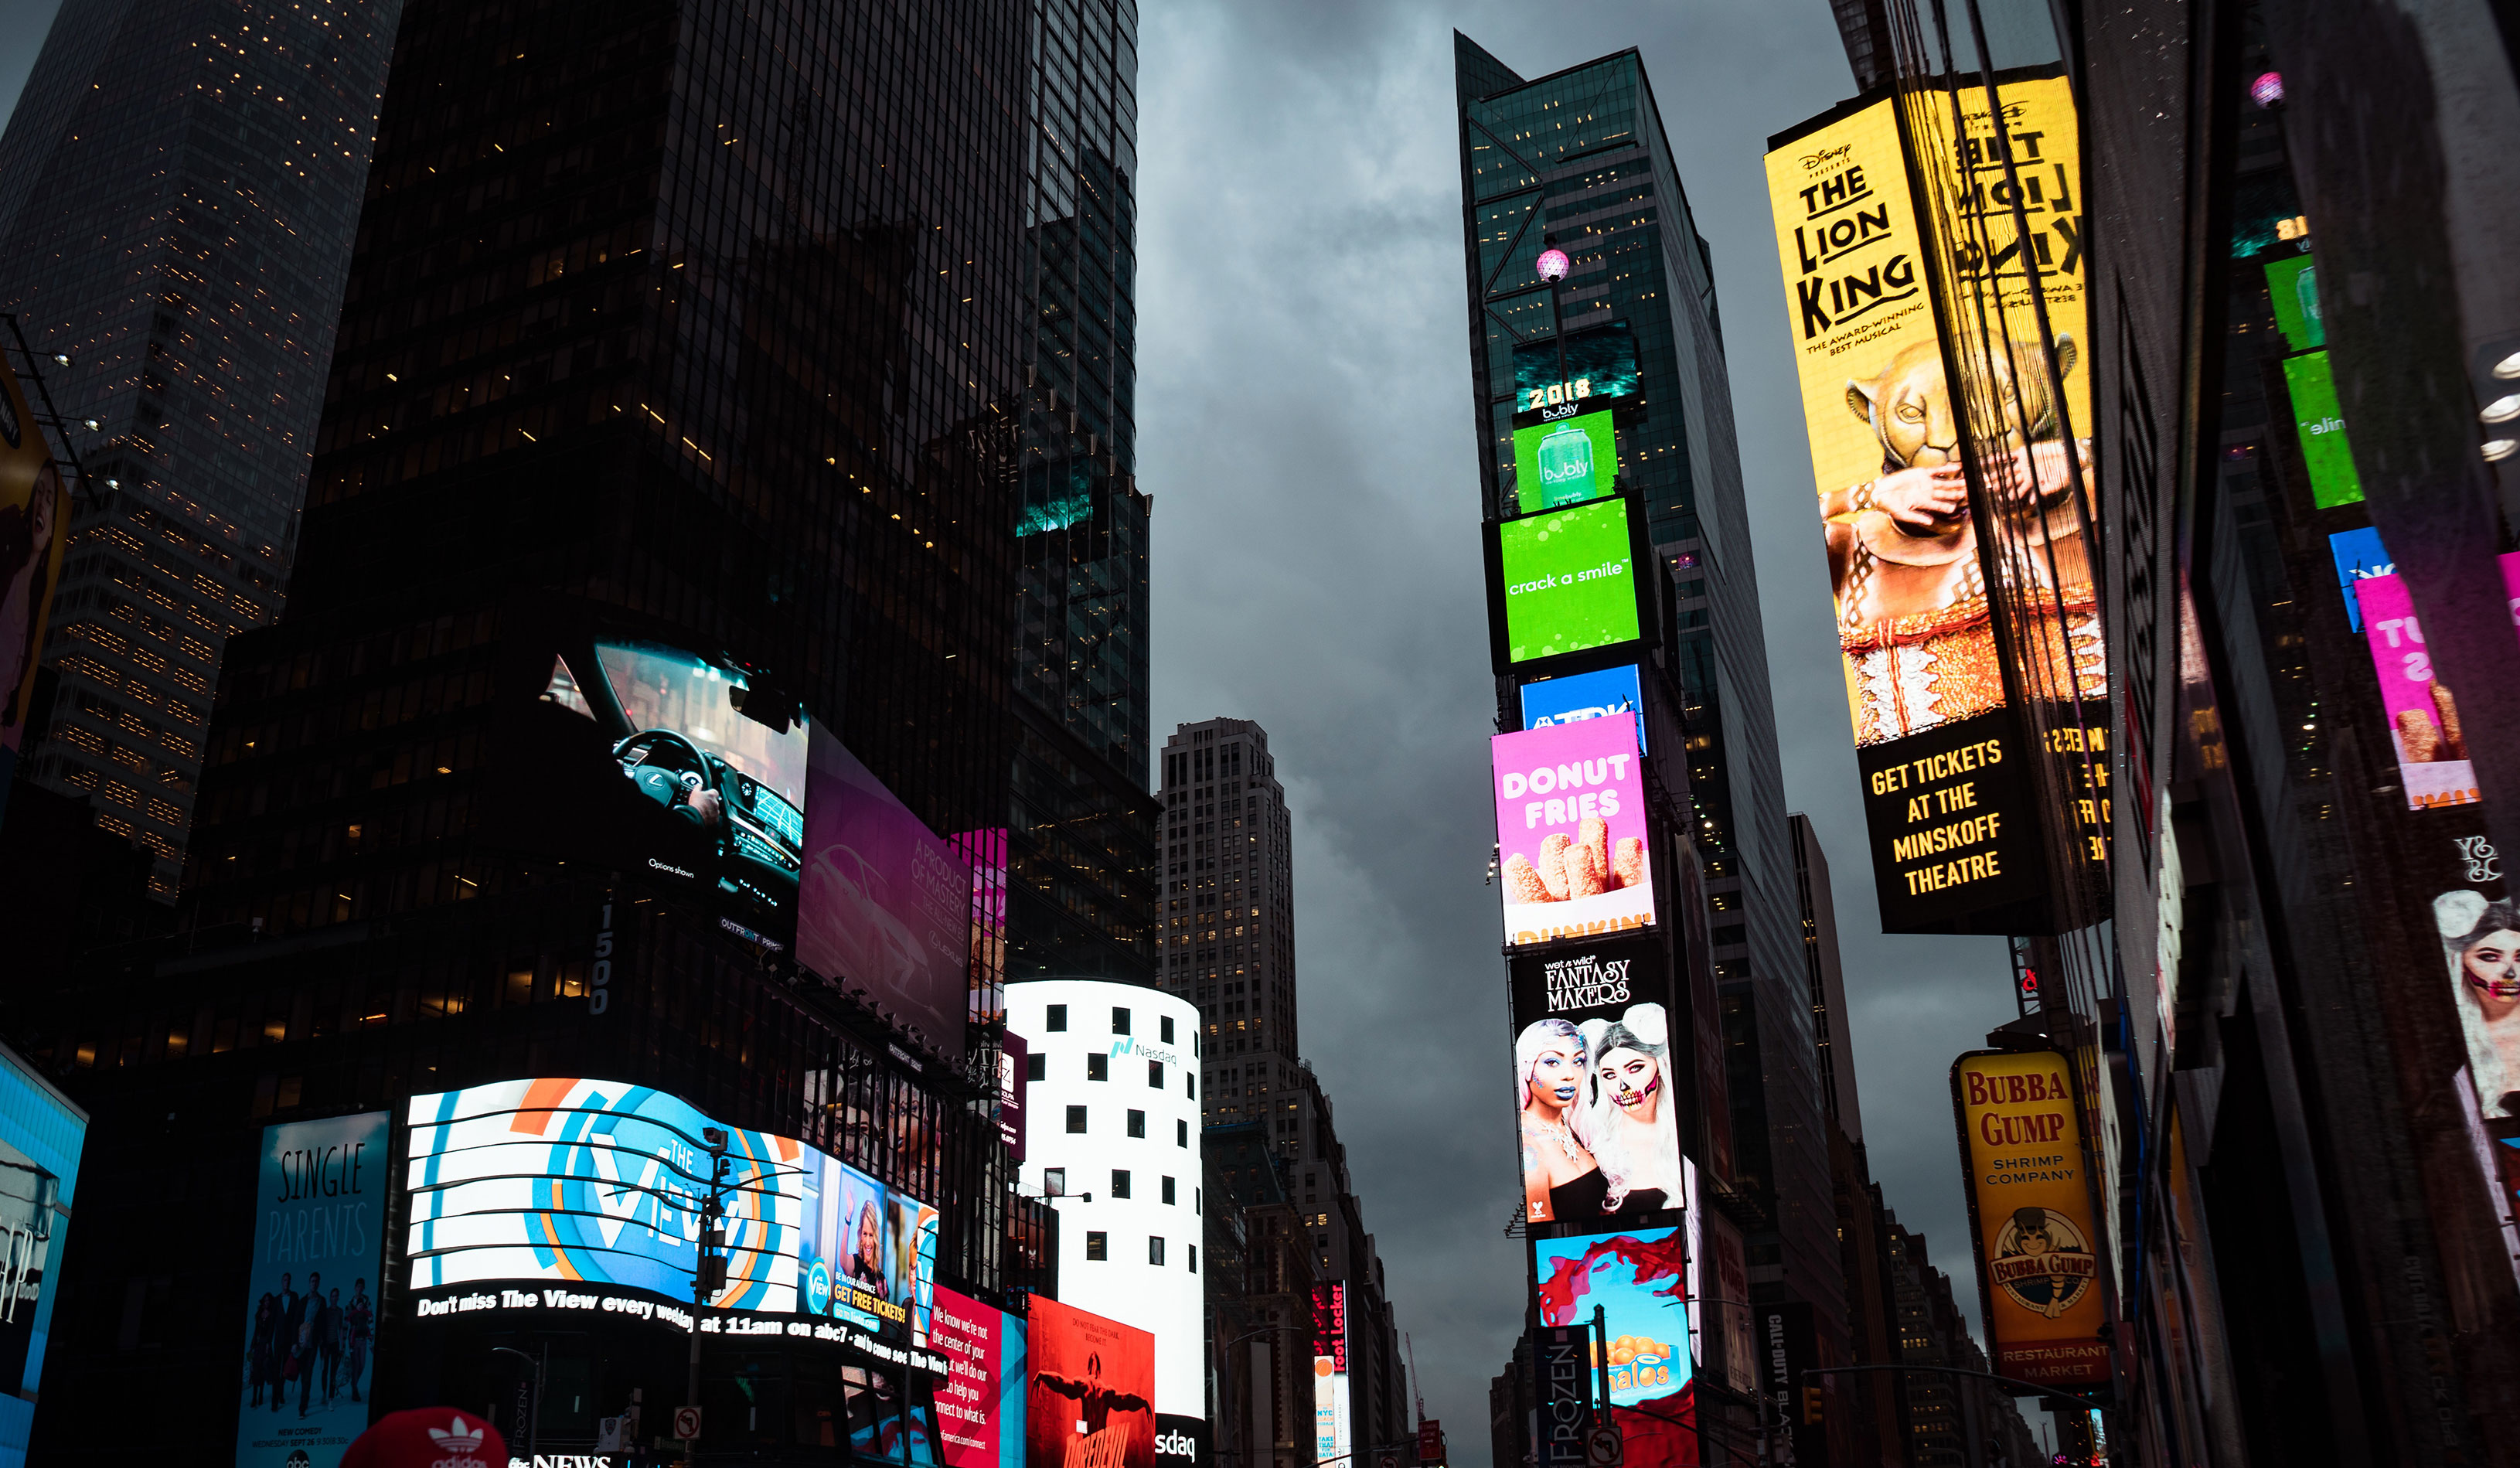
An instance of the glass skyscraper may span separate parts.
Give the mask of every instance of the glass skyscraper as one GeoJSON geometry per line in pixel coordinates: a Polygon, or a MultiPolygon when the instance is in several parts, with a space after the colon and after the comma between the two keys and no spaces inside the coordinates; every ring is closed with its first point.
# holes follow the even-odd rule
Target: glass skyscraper
{"type": "Polygon", "coordinates": [[[1662,633],[1684,704],[1692,838],[1706,876],[1708,925],[1725,1035],[1737,1183],[1763,1226],[1746,1229],[1755,1295],[1808,1300],[1842,1326],[1843,1308],[1813,1026],[1753,557],[1710,254],[1694,224],[1640,56],[1632,49],[1528,81],[1458,32],[1456,47],[1474,393],[1486,439],[1481,460],[1483,506],[1494,516],[1513,501],[1512,418],[1518,405],[1516,361],[1597,330],[1633,336],[1640,409],[1620,429],[1620,483],[1643,505],[1675,619],[1662,633]],[[1558,299],[1562,327],[1534,263],[1551,236],[1572,260],[1558,299]]]}
{"type": "Polygon", "coordinates": [[[61,411],[99,428],[69,430],[89,471],[44,656],[60,677],[54,705],[33,710],[25,775],[58,791],[93,796],[99,824],[153,853],[152,896],[173,901],[192,821],[211,698],[228,638],[279,614],[400,2],[196,0],[71,1],[53,24],[0,145],[0,310],[19,313],[32,349],[72,359],[46,372],[61,411]]]}
{"type": "Polygon", "coordinates": [[[1147,788],[1149,747],[1148,535],[1151,500],[1136,487],[1135,363],[1136,7],[1132,0],[1033,0],[1025,221],[1034,268],[1016,536],[1022,567],[1014,645],[1019,730],[1010,845],[1009,971],[1017,976],[1087,976],[1155,982],[1156,807],[1147,788]]]}

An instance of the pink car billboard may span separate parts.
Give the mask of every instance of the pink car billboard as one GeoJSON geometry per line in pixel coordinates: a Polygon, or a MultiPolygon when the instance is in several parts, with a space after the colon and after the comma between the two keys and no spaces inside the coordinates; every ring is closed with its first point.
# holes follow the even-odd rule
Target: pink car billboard
{"type": "MultiPolygon", "coordinates": [[[[2436,679],[2409,593],[2400,575],[2362,577],[2352,583],[2389,719],[2409,809],[2474,803],[2481,797],[2452,692],[2436,679]]],[[[2520,607],[2520,552],[2499,557],[2505,583],[2516,609],[2520,607]]]]}
{"type": "Polygon", "coordinates": [[[797,956],[803,966],[851,990],[863,989],[872,1003],[932,1050],[958,1063],[963,1054],[971,931],[971,870],[955,851],[915,816],[821,724],[810,731],[797,956]]]}
{"type": "Polygon", "coordinates": [[[1640,929],[1653,924],[1655,912],[1636,714],[1621,712],[1574,723],[1492,736],[1492,757],[1505,929],[1508,946],[1521,946],[1640,929]]]}

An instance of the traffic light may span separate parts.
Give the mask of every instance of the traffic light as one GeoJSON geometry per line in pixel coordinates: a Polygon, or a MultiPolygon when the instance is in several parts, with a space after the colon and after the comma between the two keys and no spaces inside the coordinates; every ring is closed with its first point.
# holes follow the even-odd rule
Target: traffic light
{"type": "Polygon", "coordinates": [[[1818,1426],[1823,1423],[1824,1410],[1823,1388],[1818,1385],[1806,1384],[1802,1390],[1803,1400],[1802,1420],[1805,1425],[1818,1426]]]}

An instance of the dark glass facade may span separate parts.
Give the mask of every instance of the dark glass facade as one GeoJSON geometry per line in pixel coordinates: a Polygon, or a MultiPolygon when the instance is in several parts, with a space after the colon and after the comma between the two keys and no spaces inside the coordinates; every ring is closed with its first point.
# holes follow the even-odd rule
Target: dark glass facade
{"type": "Polygon", "coordinates": [[[1135,242],[1137,11],[1131,0],[1033,0],[1024,225],[1032,251],[1032,328],[1027,339],[1019,511],[1013,520],[1022,573],[1014,646],[1019,732],[1010,843],[1009,968],[1013,977],[1087,976],[1149,983],[1156,981],[1157,808],[1147,790],[1149,750],[1148,534],[1151,502],[1135,481],[1135,242]]]}
{"type": "MultiPolygon", "coordinates": [[[[37,1448],[80,1435],[82,1457],[189,1457],[146,1427],[100,1446],[88,1435],[144,1373],[188,1446],[234,1419],[257,1130],[265,1123],[395,1106],[409,1094],[523,1076],[590,1076],[659,1088],[731,1125],[797,1136],[939,1209],[938,1277],[987,1297],[1040,1255],[1039,1222],[1009,1223],[1004,1153],[973,1077],[995,1077],[992,1033],[974,1029],[963,1071],[906,1047],[878,1013],[796,967],[775,918],[744,934],[629,861],[569,863],[518,844],[502,714],[518,656],[570,618],[750,669],[753,689],[788,691],[937,833],[1003,826],[1017,751],[1015,629],[1030,247],[1025,216],[1027,9],[1021,2],[897,8],[567,2],[530,11],[465,3],[413,13],[399,32],[331,369],[287,616],[233,645],[215,708],[177,938],[102,954],[63,992],[15,1003],[10,1024],[98,1115],[97,1231],[69,1265],[37,1448]],[[168,1252],[159,1233],[169,1204],[196,1216],[186,1248],[168,1252]]],[[[490,1346],[548,1347],[609,1416],[644,1386],[650,1439],[681,1393],[682,1343],[415,1321],[394,1241],[379,1302],[379,1406],[487,1400],[490,1346]]],[[[823,1461],[900,1386],[878,1363],[729,1344],[710,1356],[702,1402],[776,1402],[760,1413],[711,1409],[720,1447],[823,1461]]],[[[591,1411],[541,1445],[591,1448],[591,1411]]]]}
{"type": "Polygon", "coordinates": [[[400,0],[269,4],[241,0],[140,0],[62,7],[0,143],[0,311],[19,313],[32,349],[72,359],[45,374],[61,411],[99,427],[70,429],[93,495],[75,516],[44,661],[60,675],[52,707],[34,711],[25,773],[44,787],[91,801],[99,825],[152,853],[151,896],[173,902],[192,824],[212,693],[228,639],[278,616],[400,0]]]}
{"type": "Polygon", "coordinates": [[[1629,50],[1528,82],[1457,33],[1473,383],[1486,448],[1481,457],[1483,503],[1493,514],[1509,501],[1515,346],[1547,343],[1560,327],[1534,264],[1549,235],[1572,257],[1557,308],[1567,336],[1621,322],[1635,334],[1641,406],[1620,428],[1619,486],[1640,498],[1670,592],[1671,622],[1662,631],[1686,714],[1690,837],[1704,866],[1709,927],[1728,1056],[1736,1175],[1757,1225],[1745,1229],[1755,1292],[1783,1288],[1832,1321],[1843,1315],[1817,1055],[1752,552],[1708,246],[1696,231],[1640,57],[1629,50]]]}

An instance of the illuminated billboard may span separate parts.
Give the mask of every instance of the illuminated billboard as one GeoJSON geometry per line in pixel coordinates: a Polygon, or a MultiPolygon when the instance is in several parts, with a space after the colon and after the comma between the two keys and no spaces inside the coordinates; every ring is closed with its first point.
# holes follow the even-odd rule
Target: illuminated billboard
{"type": "Polygon", "coordinates": [[[1637,642],[1643,632],[1637,566],[1652,562],[1640,550],[1627,500],[1613,498],[1489,525],[1487,545],[1493,588],[1495,661],[1500,672],[1541,659],[1637,642]]]}
{"type": "Polygon", "coordinates": [[[1157,1431],[1152,1402],[1154,1388],[1154,1340],[1153,1335],[1037,1294],[1030,1297],[1028,1342],[1031,1365],[1024,1422],[1028,1468],[1155,1468],[1157,1431]]]}
{"type": "Polygon", "coordinates": [[[801,1235],[797,1244],[799,1311],[848,1321],[878,1337],[923,1340],[928,1332],[925,1312],[932,1290],[936,1210],[814,1148],[800,1148],[801,1235]]]}
{"type": "Polygon", "coordinates": [[[1313,1378],[1315,1408],[1315,1462],[1324,1464],[1348,1461],[1353,1448],[1346,1302],[1343,1282],[1325,1282],[1312,1285],[1313,1378]]]}
{"type": "Polygon", "coordinates": [[[1510,962],[1514,1074],[1526,1216],[1532,1224],[1558,1223],[1574,1227],[1682,1205],[1685,1189],[1679,1129],[1681,1107],[1669,1035],[1669,962],[1659,938],[1645,935],[1514,955],[1510,962]]]}
{"type": "Polygon", "coordinates": [[[1606,1361],[1596,1361],[1596,1369],[1606,1367],[1612,1422],[1624,1438],[1627,1468],[1662,1468],[1698,1462],[1694,1420],[1691,1303],[1687,1284],[1689,1267],[1683,1227],[1672,1225],[1537,1239],[1531,1245],[1543,1326],[1589,1325],[1597,1306],[1602,1310],[1606,1361]]]}
{"type": "Polygon", "coordinates": [[[1646,749],[1640,666],[1632,663],[1616,667],[1561,676],[1522,685],[1519,690],[1523,728],[1529,730],[1569,724],[1619,713],[1635,714],[1639,721],[1640,751],[1646,749]]]}
{"type": "Polygon", "coordinates": [[[1550,411],[1563,416],[1512,429],[1518,508],[1527,513],[1589,502],[1615,492],[1619,467],[1613,419],[1606,406],[1591,411],[1572,406],[1550,411]]]}
{"type": "Polygon", "coordinates": [[[878,1011],[948,1060],[960,1061],[971,989],[973,873],[962,855],[925,825],[827,729],[812,730],[802,848],[806,870],[797,921],[797,958],[805,967],[849,989],[862,989],[878,1011]]]}
{"type": "Polygon", "coordinates": [[[2326,344],[2321,311],[2317,290],[2317,273],[2313,257],[2307,253],[2270,262],[2265,268],[2272,307],[2279,330],[2289,349],[2297,351],[2322,347],[2326,344]]]}
{"type": "Polygon", "coordinates": [[[29,715],[38,659],[68,539],[68,497],[52,463],[49,448],[13,369],[0,359],[0,812],[5,810],[13,770],[29,715]]]}
{"type": "MultiPolygon", "coordinates": [[[[2408,806],[2414,809],[2474,803],[2481,798],[2457,707],[2451,690],[2436,678],[2410,594],[2402,578],[2394,573],[2359,578],[2352,588],[2378,681],[2408,806]]],[[[2507,553],[2498,557],[2508,595],[2520,600],[2520,553],[2507,553]]]]}
{"type": "MultiPolygon", "coordinates": [[[[1766,161],[1856,742],[1870,746],[2003,707],[2003,672],[1960,455],[1958,422],[1924,281],[1919,233],[1892,101],[1883,100],[1781,139],[1766,161]]],[[[2076,372],[2086,328],[2079,252],[2048,244],[2049,231],[2078,226],[2077,126],[2065,81],[2036,78],[2002,86],[2014,142],[2035,152],[2019,160],[2035,247],[2049,256],[2042,280],[2071,423],[2087,433],[2090,418],[2088,374],[2076,372]]],[[[1968,395],[2030,430],[2007,469],[2046,511],[2067,614],[2095,620],[2053,654],[2075,660],[2085,688],[2102,688],[2095,598],[2063,468],[2062,416],[2034,344],[2021,345],[1968,395]]]]}
{"type": "Polygon", "coordinates": [[[658,642],[590,630],[566,610],[546,606],[513,612],[513,621],[537,630],[503,645],[511,661],[501,677],[507,694],[482,816],[488,840],[518,849],[627,871],[711,906],[739,935],[782,949],[795,915],[807,770],[807,731],[790,704],[779,711],[755,701],[754,714],[772,713],[776,724],[744,715],[751,678],[734,664],[658,642]]]}
{"type": "Polygon", "coordinates": [[[332,1468],[368,1424],[373,1350],[379,1320],[387,1193],[391,1185],[387,1112],[265,1127],[262,1136],[254,1236],[247,1302],[248,1370],[238,1396],[237,1468],[332,1468]]]}
{"type": "Polygon", "coordinates": [[[2068,1388],[2106,1384],[2112,1379],[2106,1312],[2099,1277],[2109,1243],[2099,1232],[2087,1163],[2082,1104],[2070,1055],[2055,1051],[1967,1051],[1952,1067],[1951,1082],[1963,1158],[1981,1302],[1995,1372],[2020,1380],[2068,1388]]]}
{"type": "Polygon", "coordinates": [[[1504,925],[1508,945],[1518,946],[1603,935],[1652,926],[1655,909],[1636,715],[1615,714],[1568,725],[1494,735],[1491,742],[1504,925]]]}
{"type": "Polygon", "coordinates": [[[2362,580],[2393,574],[2395,569],[2375,528],[2363,527],[2331,534],[2328,539],[2350,628],[2359,634],[2362,629],[2358,584],[2362,580]]]}
{"type": "Polygon", "coordinates": [[[2363,502],[2364,495],[2355,464],[2327,352],[2320,348],[2284,358],[2282,365],[2296,428],[2296,436],[2311,484],[2314,504],[2322,509],[2363,502]]]}
{"type": "Polygon", "coordinates": [[[1613,321],[1606,326],[1570,332],[1563,340],[1563,375],[1558,339],[1554,336],[1514,345],[1515,414],[1535,414],[1551,408],[1635,396],[1640,384],[1636,335],[1627,321],[1613,321]]]}
{"type": "Polygon", "coordinates": [[[929,1343],[948,1365],[947,1379],[934,1390],[940,1458],[946,1468],[1023,1468],[1024,1383],[1027,1370],[1024,1319],[941,1287],[935,1291],[935,1316],[929,1343]]]}

